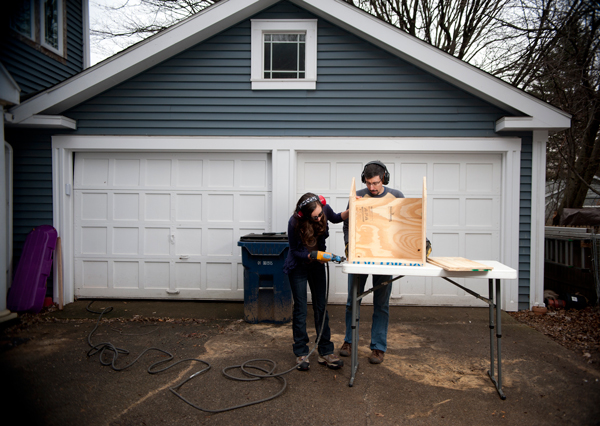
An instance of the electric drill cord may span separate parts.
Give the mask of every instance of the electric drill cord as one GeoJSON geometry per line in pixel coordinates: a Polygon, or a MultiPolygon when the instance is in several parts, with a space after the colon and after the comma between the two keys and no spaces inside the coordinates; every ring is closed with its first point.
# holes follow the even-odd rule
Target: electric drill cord
{"type": "MultiPolygon", "coordinates": [[[[87,340],[91,349],[87,352],[88,357],[98,354],[100,363],[105,366],[109,366],[116,371],[122,371],[134,365],[142,356],[151,351],[157,351],[164,354],[168,357],[152,364],[147,368],[148,374],[156,374],[167,370],[179,364],[189,361],[204,364],[204,368],[196,372],[175,386],[168,388],[172,393],[194,408],[205,412],[214,413],[224,412],[268,401],[280,396],[285,390],[287,386],[287,382],[283,376],[297,369],[297,365],[281,373],[273,373],[278,365],[271,359],[255,359],[249,360],[240,365],[224,367],[221,373],[232,380],[243,381],[253,381],[271,378],[278,379],[282,384],[280,390],[272,396],[247,403],[226,408],[213,410],[202,407],[192,402],[179,393],[181,387],[199,375],[211,369],[211,365],[206,361],[194,358],[183,359],[160,369],[153,369],[174,360],[174,355],[160,348],[152,347],[145,349],[130,363],[123,367],[117,367],[116,363],[120,354],[128,355],[130,351],[114,346],[110,341],[97,344],[92,344],[92,337],[98,328],[103,315],[112,311],[112,307],[105,308],[100,312],[91,310],[92,300],[86,308],[88,312],[99,314],[95,327],[89,334],[87,340]],[[245,378],[230,375],[227,371],[238,368],[249,377],[245,378]],[[251,364],[257,362],[270,363],[272,367],[270,370],[251,364]],[[251,372],[247,369],[252,369],[260,371],[265,374],[251,372]],[[112,352],[112,357],[107,360],[112,352]]],[[[325,310],[319,333],[314,346],[305,358],[309,358],[317,348],[321,338],[327,315],[327,311],[325,310]]],[[[325,307],[328,303],[330,274],[329,276],[329,263],[325,263],[327,274],[325,307]]]]}

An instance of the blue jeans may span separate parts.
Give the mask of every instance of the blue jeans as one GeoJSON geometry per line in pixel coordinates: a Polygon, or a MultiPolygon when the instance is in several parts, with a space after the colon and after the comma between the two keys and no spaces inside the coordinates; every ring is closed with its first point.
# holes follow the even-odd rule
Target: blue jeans
{"type": "Polygon", "coordinates": [[[307,283],[310,288],[312,299],[312,304],[314,315],[315,328],[318,336],[324,317],[325,317],[322,334],[318,346],[318,353],[323,356],[332,354],[334,350],[334,345],[331,341],[331,335],[328,314],[326,310],[326,283],[325,266],[318,262],[311,262],[311,263],[299,265],[292,270],[288,274],[294,301],[292,325],[294,342],[293,347],[293,351],[296,356],[304,356],[309,354],[309,338],[306,329],[307,307],[307,283]]]}
{"type": "MultiPolygon", "coordinates": [[[[392,287],[391,283],[373,292],[373,304],[374,309],[372,317],[371,337],[370,350],[376,349],[385,352],[387,348],[387,335],[389,320],[389,303],[392,287]]],[[[346,327],[345,342],[352,343],[352,331],[351,327],[352,317],[352,310],[351,306],[352,300],[352,281],[355,274],[348,274],[348,297],[346,307],[345,317],[346,327]]],[[[373,288],[385,281],[391,280],[392,276],[373,275],[373,288]]],[[[365,285],[368,275],[361,275],[359,277],[358,295],[364,292],[365,285]]],[[[360,309],[361,298],[358,302],[358,308],[360,309]]],[[[359,323],[357,318],[357,331],[359,323]]]]}

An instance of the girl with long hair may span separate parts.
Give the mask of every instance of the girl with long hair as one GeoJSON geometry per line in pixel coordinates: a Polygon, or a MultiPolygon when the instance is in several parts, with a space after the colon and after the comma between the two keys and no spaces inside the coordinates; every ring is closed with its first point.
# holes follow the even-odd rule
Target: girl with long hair
{"type": "Polygon", "coordinates": [[[303,371],[309,370],[309,339],[306,329],[307,307],[307,283],[311,292],[315,327],[318,336],[323,323],[322,333],[318,346],[318,363],[333,369],[337,369],[343,366],[343,362],[334,353],[334,345],[331,339],[331,335],[326,308],[326,276],[324,263],[310,258],[311,251],[326,251],[326,240],[329,235],[328,222],[339,223],[348,218],[348,210],[341,213],[335,213],[322,196],[318,196],[312,193],[306,193],[298,200],[295,211],[288,221],[288,229],[289,251],[283,268],[284,272],[288,275],[294,300],[293,315],[293,351],[296,356],[297,368],[303,371]]]}

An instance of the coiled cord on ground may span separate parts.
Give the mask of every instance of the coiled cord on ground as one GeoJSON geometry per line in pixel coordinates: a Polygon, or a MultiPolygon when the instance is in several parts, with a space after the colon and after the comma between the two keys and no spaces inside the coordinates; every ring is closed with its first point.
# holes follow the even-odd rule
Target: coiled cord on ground
{"type": "MultiPolygon", "coordinates": [[[[123,367],[117,367],[117,362],[119,355],[128,355],[129,351],[117,347],[109,342],[105,342],[97,344],[92,344],[92,336],[97,330],[104,315],[112,311],[112,307],[105,308],[101,311],[95,311],[91,309],[92,301],[86,306],[86,311],[100,315],[93,329],[88,335],[87,341],[91,349],[87,353],[88,357],[99,355],[100,363],[105,366],[109,366],[116,371],[122,371],[134,365],[147,353],[151,351],[157,351],[167,356],[167,358],[156,362],[150,365],[146,371],[150,374],[156,374],[167,370],[179,364],[186,362],[196,362],[206,365],[203,369],[196,372],[178,384],[168,388],[172,393],[195,409],[211,413],[220,413],[261,403],[271,400],[281,395],[287,387],[287,381],[283,376],[297,369],[297,365],[280,373],[273,373],[278,365],[271,359],[255,359],[249,360],[239,365],[224,367],[221,373],[227,378],[238,381],[255,381],[263,379],[277,379],[283,384],[278,392],[271,396],[243,404],[215,410],[200,406],[184,397],[179,391],[188,382],[211,369],[211,365],[206,361],[195,358],[189,358],[178,361],[159,369],[153,368],[164,365],[172,361],[174,357],[171,353],[160,348],[152,347],[145,349],[130,363],[123,367]],[[247,377],[236,377],[231,375],[227,372],[236,368],[240,369],[247,377]],[[271,363],[271,369],[265,369],[252,363],[271,363]],[[253,372],[248,370],[260,371],[265,374],[253,372]]],[[[307,356],[308,359],[317,348],[323,332],[327,312],[325,311],[316,342],[312,349],[307,356]]],[[[326,288],[326,307],[328,303],[329,289],[329,264],[325,263],[327,273],[326,288]]]]}

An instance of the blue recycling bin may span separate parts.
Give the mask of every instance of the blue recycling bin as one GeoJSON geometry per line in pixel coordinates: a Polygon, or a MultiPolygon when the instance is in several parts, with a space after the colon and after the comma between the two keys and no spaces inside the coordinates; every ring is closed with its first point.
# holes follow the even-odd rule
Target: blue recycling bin
{"type": "Polygon", "coordinates": [[[244,269],[244,318],[246,322],[251,323],[267,322],[280,324],[288,322],[292,319],[293,301],[288,277],[283,271],[283,266],[289,250],[287,233],[264,233],[262,234],[249,234],[242,237],[238,243],[242,251],[242,261],[244,269]]]}

